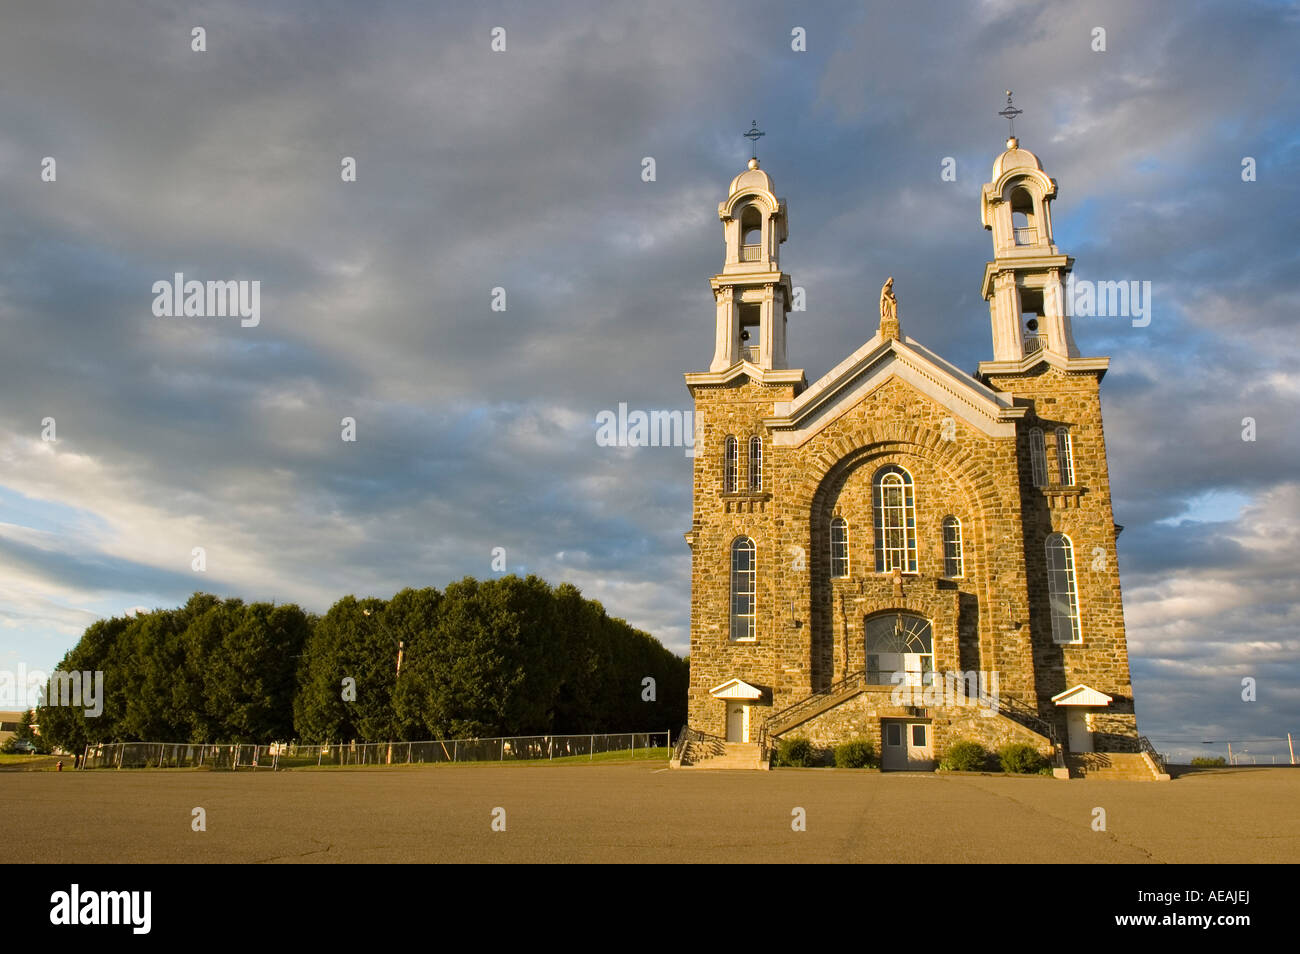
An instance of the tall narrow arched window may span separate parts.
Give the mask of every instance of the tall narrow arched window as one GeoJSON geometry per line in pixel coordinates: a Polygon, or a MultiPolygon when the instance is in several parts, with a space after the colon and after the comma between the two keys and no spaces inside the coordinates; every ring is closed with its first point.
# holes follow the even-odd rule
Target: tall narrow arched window
{"type": "Polygon", "coordinates": [[[1065,534],[1053,533],[1046,539],[1046,558],[1053,641],[1057,643],[1081,643],[1081,627],[1072,541],[1065,534]]]}
{"type": "Polygon", "coordinates": [[[964,562],[962,536],[960,521],[954,516],[946,516],[943,523],[944,565],[944,576],[951,578],[959,578],[964,577],[964,562]]]}
{"type": "Polygon", "coordinates": [[[1045,487],[1047,483],[1047,469],[1044,433],[1041,428],[1036,427],[1031,429],[1029,434],[1030,452],[1033,485],[1037,487],[1045,487]]]}
{"type": "Polygon", "coordinates": [[[846,519],[842,517],[836,517],[831,520],[830,531],[830,561],[832,577],[847,577],[849,573],[848,526],[846,519]]]}
{"type": "Polygon", "coordinates": [[[754,542],[746,537],[740,537],[733,542],[731,550],[731,589],[730,632],[732,640],[753,639],[755,634],[756,578],[756,548],[754,542]]]}
{"type": "Polygon", "coordinates": [[[737,489],[738,445],[735,437],[729,435],[725,438],[724,445],[723,478],[724,492],[733,494],[737,489]]]}
{"type": "Polygon", "coordinates": [[[1056,431],[1057,452],[1060,480],[1061,484],[1065,486],[1072,486],[1074,482],[1074,472],[1072,456],[1072,442],[1068,429],[1060,426],[1056,431]]]}
{"type": "Polygon", "coordinates": [[[760,437],[752,436],[749,443],[748,480],[749,490],[753,492],[761,491],[763,483],[762,476],[762,442],[760,437]]]}
{"type": "Polygon", "coordinates": [[[917,572],[917,553],[913,483],[910,473],[895,465],[889,465],[878,470],[873,481],[875,548],[876,572],[891,572],[896,568],[906,573],[917,572]]]}

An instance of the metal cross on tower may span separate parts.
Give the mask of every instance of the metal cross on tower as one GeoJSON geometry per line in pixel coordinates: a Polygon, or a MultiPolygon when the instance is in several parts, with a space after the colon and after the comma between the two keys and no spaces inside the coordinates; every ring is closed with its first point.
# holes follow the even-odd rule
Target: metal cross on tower
{"type": "Polygon", "coordinates": [[[1012,90],[1005,91],[1007,97],[1006,106],[1003,110],[999,111],[998,115],[1005,117],[1009,123],[1009,138],[1014,138],[1014,118],[1019,115],[1024,111],[1017,108],[1012,104],[1012,90]]]}
{"type": "Polygon", "coordinates": [[[757,159],[756,151],[757,140],[765,135],[765,132],[759,130],[757,126],[757,121],[754,120],[749,131],[742,135],[751,141],[753,149],[752,154],[752,158],[757,159]]]}

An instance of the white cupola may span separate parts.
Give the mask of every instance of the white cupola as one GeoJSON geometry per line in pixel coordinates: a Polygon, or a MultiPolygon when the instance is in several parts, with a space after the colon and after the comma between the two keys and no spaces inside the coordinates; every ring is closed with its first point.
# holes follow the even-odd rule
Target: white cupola
{"type": "Polygon", "coordinates": [[[723,226],[725,253],[723,270],[711,279],[717,309],[715,351],[709,371],[723,371],[743,361],[765,370],[786,368],[786,325],[791,299],[790,278],[780,271],[779,247],[787,238],[786,202],[776,197],[771,177],[761,169],[757,158],[750,159],[746,170],[731,180],[727,199],[719,204],[718,213],[723,226]]]}
{"type": "MultiPolygon", "coordinates": [[[[1066,358],[1079,356],[1064,306],[1064,287],[1074,260],[1062,254],[1053,239],[1051,205],[1058,191],[1055,180],[1046,175],[1038,156],[1021,146],[1013,134],[1006,141],[1006,150],[995,159],[990,181],[983,186],[981,198],[981,220],[986,230],[992,231],[994,259],[986,265],[982,289],[983,298],[989,302],[995,362],[1020,361],[1042,350],[1066,358]]],[[[1020,113],[1011,106],[1008,91],[1008,111],[1020,113]]]]}

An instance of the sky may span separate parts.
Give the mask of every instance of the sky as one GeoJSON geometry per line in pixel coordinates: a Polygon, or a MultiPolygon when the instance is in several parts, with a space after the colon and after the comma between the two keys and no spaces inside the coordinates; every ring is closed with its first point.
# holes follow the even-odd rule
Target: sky
{"type": "Polygon", "coordinates": [[[95,618],[181,603],[196,590],[325,610],[336,599],[492,576],[498,547],[509,570],[568,582],[682,654],[689,648],[691,461],[680,448],[599,447],[595,419],[605,409],[690,409],[681,373],[708,368],[715,318],[708,279],[723,263],[717,204],[749,155],[752,120],[766,132],[757,149],[790,213],[781,264],[808,301],[789,321],[789,360],[813,382],[874,334],[880,283],[893,274],[904,332],[968,371],[992,355],[988,314],[979,286],[992,245],[979,220],[979,194],[1007,134],[1004,89],[1015,90],[1018,135],[1059,184],[1053,227],[1078,279],[1151,282],[1151,322],[1077,317],[1073,330],[1082,353],[1112,358],[1101,389],[1139,727],[1167,753],[1225,754],[1219,739],[1266,761],[1286,744],[1241,742],[1300,734],[1300,439],[1300,215],[1300,14],[1294,4],[1256,2],[554,3],[137,2],[111,5],[0,2],[0,670],[51,669],[95,618]],[[260,281],[260,319],[155,316],[153,284],[180,273],[188,279],[260,281]],[[343,182],[343,157],[356,160],[356,181],[343,182]]]}

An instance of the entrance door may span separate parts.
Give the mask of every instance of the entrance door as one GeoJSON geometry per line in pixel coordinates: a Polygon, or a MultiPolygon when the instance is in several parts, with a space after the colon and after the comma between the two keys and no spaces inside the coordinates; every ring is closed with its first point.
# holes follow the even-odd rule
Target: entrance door
{"type": "Polygon", "coordinates": [[[727,712],[727,725],[726,742],[748,742],[748,707],[742,703],[729,702],[727,712]]]}
{"type": "Polygon", "coordinates": [[[933,769],[933,757],[931,739],[931,728],[928,723],[920,722],[907,723],[907,765],[909,769],[925,771],[933,769]]]}
{"type": "Polygon", "coordinates": [[[905,735],[905,724],[901,722],[891,721],[883,724],[884,743],[882,754],[882,768],[888,770],[901,770],[907,768],[907,759],[905,735]]]}
{"type": "Polygon", "coordinates": [[[884,741],[881,767],[888,770],[906,770],[927,771],[933,769],[933,755],[930,724],[926,722],[886,721],[883,726],[884,741]]]}
{"type": "Polygon", "coordinates": [[[1068,708],[1067,713],[1068,746],[1071,753],[1086,753],[1094,751],[1092,734],[1087,723],[1087,715],[1084,710],[1077,708],[1068,708]]]}

